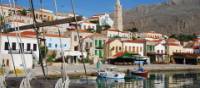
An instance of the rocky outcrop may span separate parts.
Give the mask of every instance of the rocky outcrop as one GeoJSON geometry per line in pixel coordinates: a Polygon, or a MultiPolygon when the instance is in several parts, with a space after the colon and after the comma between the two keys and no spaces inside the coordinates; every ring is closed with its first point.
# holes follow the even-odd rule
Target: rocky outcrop
{"type": "Polygon", "coordinates": [[[154,31],[166,34],[177,34],[181,33],[188,34],[196,33],[200,33],[200,0],[169,0],[171,1],[167,1],[167,2],[154,5],[145,5],[137,7],[136,8],[125,11],[123,15],[124,21],[123,23],[125,28],[123,29],[130,29],[135,27],[139,29],[139,31],[143,32],[146,31],[154,31]]]}

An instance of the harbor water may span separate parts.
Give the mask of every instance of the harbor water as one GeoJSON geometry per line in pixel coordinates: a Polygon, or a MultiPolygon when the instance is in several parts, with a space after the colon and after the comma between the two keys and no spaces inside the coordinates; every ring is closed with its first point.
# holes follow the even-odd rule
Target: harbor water
{"type": "MultiPolygon", "coordinates": [[[[165,71],[161,72],[151,72],[148,74],[148,78],[145,78],[134,75],[126,77],[125,79],[109,79],[92,77],[88,77],[88,81],[84,78],[70,78],[70,83],[69,88],[200,88],[200,71],[176,71],[178,72],[172,71],[163,72],[165,71]]],[[[32,88],[54,88],[57,78],[45,79],[40,78],[36,78],[31,81],[31,84],[32,88]]],[[[8,87],[9,88],[18,88],[19,85],[22,78],[7,78],[6,80],[8,87]]]]}

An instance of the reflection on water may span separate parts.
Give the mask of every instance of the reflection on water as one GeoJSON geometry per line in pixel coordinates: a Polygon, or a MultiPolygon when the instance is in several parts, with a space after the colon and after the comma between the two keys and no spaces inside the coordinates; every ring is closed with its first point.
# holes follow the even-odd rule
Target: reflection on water
{"type": "Polygon", "coordinates": [[[200,88],[200,82],[199,77],[200,79],[200,73],[198,72],[164,72],[162,73],[150,73],[148,78],[144,78],[136,76],[129,77],[124,79],[117,80],[101,78],[97,78],[96,80],[96,84],[97,88],[200,88]]]}

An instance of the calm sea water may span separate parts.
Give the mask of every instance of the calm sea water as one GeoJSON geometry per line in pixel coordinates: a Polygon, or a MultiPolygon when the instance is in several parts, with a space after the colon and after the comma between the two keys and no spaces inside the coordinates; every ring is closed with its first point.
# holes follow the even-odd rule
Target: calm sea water
{"type": "MultiPolygon", "coordinates": [[[[149,74],[148,78],[143,78],[138,76],[126,77],[128,78],[118,80],[108,79],[99,78],[95,79],[90,79],[89,82],[88,88],[90,87],[91,88],[200,88],[200,72],[196,71],[186,72],[181,71],[177,72],[157,72],[149,73],[149,74]]],[[[77,84],[81,83],[81,80],[81,79],[75,79],[70,82],[74,85],[75,82],[79,83],[77,84]]],[[[84,83],[87,81],[83,80],[82,81],[84,83]]]]}
{"type": "MultiPolygon", "coordinates": [[[[200,71],[192,71],[188,72],[180,71],[175,72],[171,71],[171,72],[150,72],[148,78],[144,78],[137,76],[126,77],[125,79],[116,80],[110,79],[97,78],[93,77],[89,77],[88,82],[86,79],[78,78],[70,78],[70,83],[69,88],[200,88],[200,71]]],[[[31,84],[32,88],[54,88],[57,79],[50,79],[46,80],[42,79],[33,79],[32,81],[31,79],[31,84]]],[[[21,78],[8,78],[7,81],[8,88],[19,88],[19,83],[20,85],[21,78]]]]}

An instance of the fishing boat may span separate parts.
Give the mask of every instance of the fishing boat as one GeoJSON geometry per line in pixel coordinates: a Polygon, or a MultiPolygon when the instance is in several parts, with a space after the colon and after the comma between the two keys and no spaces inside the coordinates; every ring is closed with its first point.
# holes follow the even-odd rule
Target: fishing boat
{"type": "Polygon", "coordinates": [[[143,62],[139,62],[139,67],[138,68],[131,71],[131,74],[134,75],[140,76],[146,78],[148,77],[148,71],[144,69],[145,68],[141,65],[145,64],[143,62]]]}
{"type": "Polygon", "coordinates": [[[125,75],[125,73],[120,72],[113,70],[116,68],[112,67],[110,68],[105,69],[107,70],[103,70],[96,72],[98,73],[98,77],[106,78],[117,79],[124,79],[125,75]]]}
{"type": "Polygon", "coordinates": [[[131,71],[131,74],[139,76],[146,78],[148,77],[148,71],[147,70],[143,70],[145,69],[141,67],[136,70],[131,71]]]}

